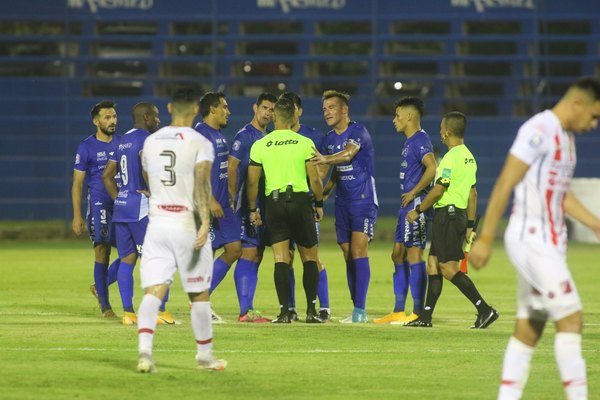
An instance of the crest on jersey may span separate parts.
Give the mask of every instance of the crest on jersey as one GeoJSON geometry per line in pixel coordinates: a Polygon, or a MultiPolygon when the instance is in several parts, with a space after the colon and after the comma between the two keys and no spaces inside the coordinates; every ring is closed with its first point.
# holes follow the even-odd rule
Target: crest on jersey
{"type": "Polygon", "coordinates": [[[404,147],[402,150],[402,154],[401,152],[402,157],[406,157],[408,154],[408,147],[404,147]]]}
{"type": "Polygon", "coordinates": [[[533,135],[529,141],[529,146],[533,148],[537,148],[542,144],[542,140],[541,135],[537,134],[533,135]]]}

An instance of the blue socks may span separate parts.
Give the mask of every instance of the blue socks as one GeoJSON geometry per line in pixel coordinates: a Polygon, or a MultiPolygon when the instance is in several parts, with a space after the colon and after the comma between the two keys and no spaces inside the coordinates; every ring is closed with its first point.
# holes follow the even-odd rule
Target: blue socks
{"type": "Polygon", "coordinates": [[[164,312],[166,309],[166,303],[167,303],[169,298],[170,288],[166,291],[166,292],[162,302],[159,308],[159,312],[164,312]]]}
{"type": "Polygon", "coordinates": [[[295,293],[295,279],[294,268],[290,266],[289,270],[290,288],[290,294],[288,304],[288,308],[291,309],[295,309],[296,304],[295,293]]]}
{"type": "MultiPolygon", "coordinates": [[[[124,312],[134,312],[133,305],[133,300],[134,280],[133,273],[134,265],[128,264],[124,262],[121,262],[118,269],[117,280],[123,308],[124,312]]],[[[110,266],[109,271],[110,273],[110,266]]]]}
{"type": "Polygon", "coordinates": [[[394,264],[395,270],[393,277],[393,286],[394,290],[395,298],[394,312],[400,312],[405,310],[405,305],[408,292],[409,284],[409,274],[410,270],[407,264],[401,263],[403,264],[394,264]]]}
{"type": "Polygon", "coordinates": [[[364,310],[366,305],[366,300],[370,278],[370,268],[369,261],[368,257],[353,260],[355,265],[355,307],[359,308],[364,310]]]}
{"type": "Polygon", "coordinates": [[[107,266],[108,265],[96,262],[94,264],[94,281],[98,298],[102,311],[112,308],[111,307],[109,300],[108,286],[107,281],[107,266]]]}
{"type": "Polygon", "coordinates": [[[427,282],[427,278],[426,265],[424,261],[418,263],[409,265],[410,271],[410,275],[409,280],[410,288],[413,299],[413,313],[420,315],[422,313],[424,304],[427,282]]]}
{"type": "Polygon", "coordinates": [[[213,274],[211,283],[210,292],[211,294],[215,290],[225,277],[231,266],[224,261],[219,257],[214,261],[213,274]]]}
{"type": "Polygon", "coordinates": [[[328,282],[327,270],[324,267],[319,273],[318,294],[320,308],[329,308],[329,299],[328,282]]]}
{"type": "Polygon", "coordinates": [[[349,260],[351,261],[346,261],[346,270],[348,286],[353,304],[355,305],[356,301],[356,269],[355,264],[353,260],[349,260]]]}
{"type": "Polygon", "coordinates": [[[258,264],[252,262],[246,259],[240,258],[237,263],[234,273],[234,278],[238,299],[240,306],[240,315],[245,315],[249,310],[253,308],[253,298],[257,283],[258,264]]]}
{"type": "Polygon", "coordinates": [[[118,258],[114,260],[112,264],[108,267],[107,284],[110,285],[116,281],[118,280],[118,272],[120,263],[120,259],[118,258]]]}

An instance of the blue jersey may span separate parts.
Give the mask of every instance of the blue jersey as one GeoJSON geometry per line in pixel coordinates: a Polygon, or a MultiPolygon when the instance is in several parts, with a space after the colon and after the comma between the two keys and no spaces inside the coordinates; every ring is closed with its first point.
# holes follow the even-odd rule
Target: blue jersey
{"type": "Polygon", "coordinates": [[[325,153],[324,144],[325,140],[325,135],[320,131],[314,128],[309,127],[305,125],[301,125],[297,133],[312,140],[314,144],[316,149],[321,153],[325,153]]]}
{"type": "Polygon", "coordinates": [[[100,201],[109,201],[112,205],[112,200],[105,188],[102,179],[102,175],[110,156],[115,152],[116,136],[113,136],[111,142],[105,142],[98,140],[94,134],[88,137],[81,142],[78,147],[74,165],[74,169],[80,171],[85,172],[87,180],[89,203],[100,201]]]}
{"type": "Polygon", "coordinates": [[[214,129],[205,123],[197,123],[195,129],[210,141],[214,148],[215,158],[212,165],[211,178],[212,193],[217,202],[221,205],[222,209],[230,206],[228,188],[228,160],[229,152],[226,139],[219,130],[214,129]]]}
{"type": "Polygon", "coordinates": [[[333,130],[328,133],[325,139],[325,146],[327,154],[334,154],[343,150],[347,143],[351,143],[361,148],[349,162],[336,165],[335,167],[338,175],[336,193],[336,204],[342,205],[346,205],[350,203],[371,203],[378,204],[375,186],[374,161],[374,150],[369,132],[361,123],[351,122],[346,130],[339,135],[333,130]]]}
{"type": "MultiPolygon", "coordinates": [[[[246,181],[247,173],[250,157],[250,149],[255,142],[266,135],[249,123],[239,130],[235,136],[231,148],[230,155],[241,161],[239,162],[236,186],[236,191],[239,195],[239,190],[246,181]]],[[[242,195],[238,202],[238,205],[246,200],[246,196],[242,195]]]]}
{"type": "Polygon", "coordinates": [[[145,140],[151,134],[144,129],[134,128],[129,131],[119,138],[115,152],[109,159],[116,162],[121,179],[121,185],[114,203],[113,222],[136,222],[148,215],[148,198],[144,195],[138,192],[138,190],[148,190],[143,177],[140,156],[145,140]]]}
{"type": "MultiPolygon", "coordinates": [[[[405,141],[401,154],[401,161],[399,179],[400,177],[400,188],[402,194],[409,192],[415,187],[422,177],[425,171],[425,167],[422,163],[423,158],[428,154],[433,153],[433,147],[428,134],[421,129],[405,141]]],[[[424,195],[429,191],[430,186],[417,195],[424,195]]]]}

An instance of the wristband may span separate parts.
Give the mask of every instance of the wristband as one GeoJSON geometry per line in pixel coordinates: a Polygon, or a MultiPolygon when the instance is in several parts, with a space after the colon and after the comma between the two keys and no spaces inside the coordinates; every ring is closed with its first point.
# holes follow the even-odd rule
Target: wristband
{"type": "Polygon", "coordinates": [[[315,200],[314,203],[315,207],[318,208],[323,208],[323,201],[322,199],[320,200],[315,200]]]}
{"type": "Polygon", "coordinates": [[[250,213],[257,212],[257,208],[249,208],[248,210],[250,213]]]}
{"type": "Polygon", "coordinates": [[[475,222],[474,220],[467,220],[467,228],[474,228],[475,222]]]}
{"type": "Polygon", "coordinates": [[[416,206],[414,210],[419,214],[423,213],[422,212],[420,208],[420,204],[416,206]]]}

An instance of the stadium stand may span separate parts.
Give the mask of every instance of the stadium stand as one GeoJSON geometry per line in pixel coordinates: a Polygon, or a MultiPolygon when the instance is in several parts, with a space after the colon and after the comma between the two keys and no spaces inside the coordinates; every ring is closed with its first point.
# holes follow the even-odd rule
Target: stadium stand
{"type": "MultiPolygon", "coordinates": [[[[380,0],[215,0],[199,2],[191,0],[24,0],[0,3],[0,138],[0,186],[0,219],[71,219],[70,194],[73,155],[78,142],[94,131],[87,114],[94,103],[106,98],[118,101],[120,133],[130,128],[130,106],[141,100],[152,100],[161,106],[163,122],[169,120],[164,108],[170,87],[177,83],[192,83],[206,90],[225,90],[233,114],[225,134],[230,138],[250,117],[252,100],[262,91],[296,90],[305,100],[303,122],[326,131],[321,115],[320,95],[324,89],[341,89],[351,94],[352,117],[368,125],[375,141],[377,182],[382,214],[394,215],[397,208],[397,153],[402,141],[391,125],[394,99],[407,95],[422,96],[429,110],[423,125],[436,143],[442,113],[457,109],[471,117],[466,140],[478,159],[480,204],[484,204],[516,129],[526,116],[553,103],[575,76],[600,74],[600,9],[592,2],[558,2],[547,0],[430,0],[422,2],[400,2],[380,0]]],[[[595,176],[600,168],[600,158],[595,156],[600,139],[592,134],[579,142],[577,176],[595,176]]]]}

